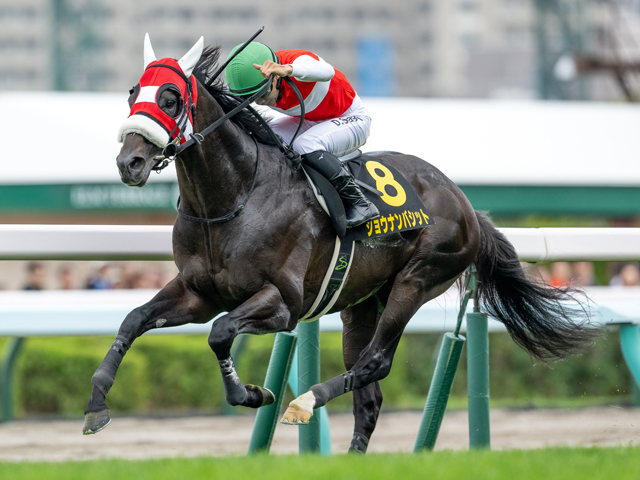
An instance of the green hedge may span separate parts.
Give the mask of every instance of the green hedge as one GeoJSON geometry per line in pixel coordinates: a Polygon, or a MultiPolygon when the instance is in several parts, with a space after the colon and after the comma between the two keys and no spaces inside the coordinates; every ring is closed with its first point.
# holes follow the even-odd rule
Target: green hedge
{"type": "MultiPolygon", "coordinates": [[[[506,334],[490,334],[491,396],[494,405],[531,406],[558,406],[567,401],[583,405],[614,403],[623,404],[631,402],[630,387],[632,381],[620,351],[617,332],[611,332],[581,357],[549,366],[533,364],[528,355],[517,347],[506,334]]],[[[122,412],[155,413],[220,412],[223,406],[222,384],[216,359],[208,346],[206,336],[144,336],[137,340],[125,357],[107,401],[112,410],[122,412]]],[[[39,338],[27,339],[16,370],[17,396],[16,412],[20,416],[43,414],[77,416],[82,414],[91,391],[90,379],[112,343],[112,338],[39,338]]],[[[381,382],[385,409],[422,408],[427,394],[441,335],[427,334],[407,334],[403,338],[396,354],[391,374],[381,382]]],[[[263,384],[273,342],[273,335],[249,337],[246,347],[236,362],[239,374],[245,383],[263,384]]],[[[321,334],[322,379],[327,379],[344,372],[341,353],[341,334],[321,334]]],[[[452,405],[463,407],[466,401],[466,359],[464,355],[452,391],[452,405]]],[[[351,411],[351,395],[346,395],[329,403],[330,410],[351,411]]]]}

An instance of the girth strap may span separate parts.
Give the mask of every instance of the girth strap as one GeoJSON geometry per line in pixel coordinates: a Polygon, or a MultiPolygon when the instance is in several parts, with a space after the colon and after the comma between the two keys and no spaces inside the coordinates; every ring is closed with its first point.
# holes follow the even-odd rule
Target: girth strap
{"type": "Polygon", "coordinates": [[[351,241],[343,241],[337,236],[333,256],[317,297],[314,303],[308,312],[297,321],[302,322],[307,322],[315,320],[326,314],[333,306],[337,300],[341,292],[351,267],[353,257],[355,242],[351,241]]]}

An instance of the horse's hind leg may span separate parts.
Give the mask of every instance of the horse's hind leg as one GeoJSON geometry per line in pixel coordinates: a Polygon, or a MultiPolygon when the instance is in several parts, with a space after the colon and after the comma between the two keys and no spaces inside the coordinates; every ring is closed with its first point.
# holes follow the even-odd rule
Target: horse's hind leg
{"type": "Polygon", "coordinates": [[[92,377],[92,392],[85,413],[85,424],[83,430],[84,435],[96,433],[106,427],[110,422],[109,410],[106,404],[106,396],[113,384],[121,361],[135,339],[147,331],[156,328],[183,325],[189,323],[204,323],[210,320],[215,314],[210,306],[184,286],[179,275],[164,288],[148,303],[135,309],[127,315],[120,327],[116,339],[99,367],[92,377]]]}
{"type": "MultiPolygon", "coordinates": [[[[370,342],[374,335],[377,321],[383,308],[378,302],[377,297],[373,296],[361,303],[343,311],[341,315],[343,323],[343,354],[345,366],[348,370],[352,369],[364,349],[370,342]]],[[[377,381],[353,391],[354,433],[349,451],[354,452],[365,453],[370,439],[376,425],[383,399],[379,384],[377,381]]]]}
{"type": "MultiPolygon", "coordinates": [[[[427,237],[415,251],[409,262],[397,275],[372,340],[362,353],[352,368],[343,374],[325,382],[312,386],[310,390],[293,401],[283,416],[282,423],[301,424],[307,423],[313,413],[313,409],[324,405],[332,399],[347,392],[364,387],[387,376],[390,371],[394,354],[404,329],[411,318],[422,305],[447,290],[464,270],[474,259],[477,249],[477,240],[474,236],[471,240],[455,234],[457,230],[454,225],[450,234],[433,235],[433,242],[427,237]]],[[[446,225],[444,218],[439,225],[440,232],[445,231],[446,225]]]]}
{"type": "Polygon", "coordinates": [[[312,415],[314,408],[319,408],[337,396],[363,388],[386,377],[390,371],[394,355],[405,326],[422,304],[444,292],[455,281],[455,277],[429,288],[419,281],[405,277],[401,272],[395,282],[386,306],[380,318],[372,340],[364,349],[353,367],[346,372],[325,382],[312,386],[308,391],[291,402],[281,421],[286,424],[307,424],[312,415]]]}

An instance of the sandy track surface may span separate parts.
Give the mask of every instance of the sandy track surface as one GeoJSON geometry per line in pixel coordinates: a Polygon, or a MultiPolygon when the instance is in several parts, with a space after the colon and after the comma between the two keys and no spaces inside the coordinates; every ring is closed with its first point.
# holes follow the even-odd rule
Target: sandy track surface
{"type": "MultiPolygon", "coordinates": [[[[221,416],[176,418],[120,418],[116,416],[109,427],[96,435],[82,436],[82,421],[19,421],[0,425],[0,461],[49,461],[88,460],[102,458],[142,459],[175,456],[244,455],[248,447],[253,426],[253,416],[225,417],[221,416]]],[[[491,435],[492,449],[526,449],[550,446],[615,446],[640,445],[640,409],[608,407],[576,410],[492,410],[491,415],[491,435]]],[[[421,412],[382,413],[368,452],[412,452],[421,419],[421,412]]],[[[436,449],[468,449],[467,411],[458,411],[445,414],[436,449]]],[[[352,415],[330,415],[332,454],[347,452],[352,433],[353,421],[352,415]]],[[[298,451],[297,427],[278,424],[271,451],[277,454],[292,454],[298,451]]]]}

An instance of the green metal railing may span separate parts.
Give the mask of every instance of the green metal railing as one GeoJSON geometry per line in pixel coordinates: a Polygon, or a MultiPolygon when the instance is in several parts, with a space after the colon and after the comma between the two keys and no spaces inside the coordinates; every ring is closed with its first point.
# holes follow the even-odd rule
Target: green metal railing
{"type": "Polygon", "coordinates": [[[25,339],[24,337],[11,338],[5,348],[5,351],[2,357],[2,362],[0,372],[0,391],[1,413],[1,422],[7,422],[15,419],[14,404],[14,391],[13,387],[14,383],[13,378],[16,360],[24,345],[25,339]]]}
{"type": "Polygon", "coordinates": [[[464,293],[454,333],[445,333],[443,338],[417,438],[413,451],[433,450],[440,429],[463,348],[466,339],[468,344],[467,356],[469,412],[469,435],[471,448],[490,448],[489,413],[489,369],[488,346],[488,323],[487,316],[478,312],[476,300],[474,303],[474,313],[466,314],[467,324],[467,339],[459,334],[468,303],[472,297],[476,299],[477,288],[477,279],[475,270],[472,266],[467,272],[464,293]]]}

